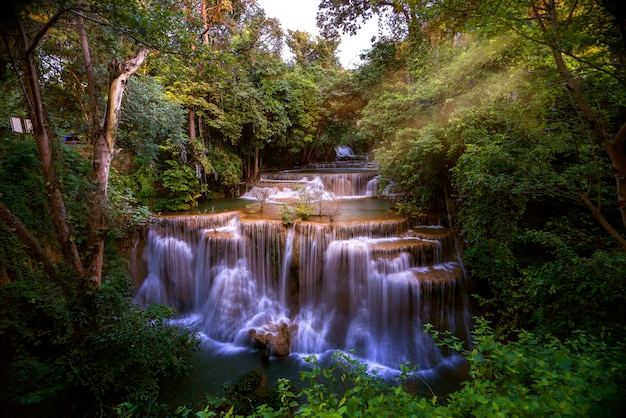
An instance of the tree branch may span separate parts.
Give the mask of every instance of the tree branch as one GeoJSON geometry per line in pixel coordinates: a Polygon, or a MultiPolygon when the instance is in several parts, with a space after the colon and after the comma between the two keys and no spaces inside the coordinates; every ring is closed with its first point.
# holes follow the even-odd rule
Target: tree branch
{"type": "Polygon", "coordinates": [[[626,241],[610,224],[604,217],[592,202],[585,196],[581,194],[580,198],[596,219],[604,228],[609,234],[617,240],[624,250],[626,250],[626,241]]]}
{"type": "Polygon", "coordinates": [[[51,274],[56,270],[53,262],[37,241],[24,226],[20,220],[0,202],[0,218],[9,228],[13,229],[20,240],[25,246],[30,254],[38,261],[41,262],[46,273],[51,274]]]}
{"type": "Polygon", "coordinates": [[[50,27],[52,27],[60,17],[67,9],[61,8],[43,25],[35,36],[32,40],[29,45],[25,43],[26,49],[24,53],[27,57],[31,54],[37,46],[42,37],[43,37],[50,27]]]}

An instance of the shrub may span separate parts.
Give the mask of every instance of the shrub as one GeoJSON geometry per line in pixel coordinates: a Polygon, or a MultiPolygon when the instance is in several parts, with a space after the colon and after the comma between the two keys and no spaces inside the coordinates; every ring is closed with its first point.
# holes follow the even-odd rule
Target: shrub
{"type": "Polygon", "coordinates": [[[294,221],[293,218],[295,215],[295,211],[290,206],[286,204],[282,204],[279,213],[281,217],[283,225],[287,226],[292,225],[294,221]]]}
{"type": "Polygon", "coordinates": [[[190,369],[188,358],[196,343],[189,332],[169,325],[165,321],[174,313],[168,308],[154,305],[142,311],[132,302],[126,281],[115,279],[105,280],[99,289],[69,271],[54,277],[35,276],[27,280],[17,281],[0,288],[0,341],[3,348],[3,393],[2,406],[7,410],[23,414],[33,406],[40,414],[52,416],[84,415],[86,411],[99,405],[101,409],[127,400],[140,404],[145,408],[154,408],[159,392],[159,380],[184,375],[190,369]]]}

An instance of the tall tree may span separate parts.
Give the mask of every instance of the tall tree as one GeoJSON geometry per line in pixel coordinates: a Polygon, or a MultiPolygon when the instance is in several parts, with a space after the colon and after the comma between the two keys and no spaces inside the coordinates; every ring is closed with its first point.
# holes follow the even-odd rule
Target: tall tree
{"type": "MultiPolygon", "coordinates": [[[[550,53],[562,83],[569,93],[580,119],[586,127],[584,135],[594,139],[604,151],[612,163],[616,181],[616,202],[622,218],[622,223],[626,228],[626,121],[623,116],[626,86],[626,73],[623,63],[626,58],[623,17],[611,8],[614,3],[610,1],[582,0],[555,0],[507,1],[495,0],[477,3],[476,16],[493,24],[491,30],[505,29],[533,42],[540,48],[546,48],[550,53]]],[[[603,203],[600,195],[590,197],[585,190],[580,189],[579,199],[606,230],[626,249],[626,239],[603,215],[603,203]]]]}
{"type": "MultiPolygon", "coordinates": [[[[130,57],[120,60],[116,57],[110,58],[107,66],[108,78],[105,91],[105,114],[99,114],[96,79],[85,20],[93,24],[91,31],[98,27],[108,30],[117,24],[126,29],[118,29],[118,37],[126,36],[135,40],[155,27],[125,24],[129,22],[144,22],[139,17],[150,9],[131,1],[120,4],[116,2],[89,2],[80,0],[75,3],[34,1],[23,4],[10,4],[1,22],[4,52],[11,57],[12,67],[20,83],[32,122],[34,136],[37,144],[55,231],[66,262],[84,277],[90,278],[98,284],[101,280],[105,239],[108,228],[106,219],[108,211],[107,190],[110,167],[115,151],[116,132],[121,110],[121,101],[128,78],[138,70],[145,60],[149,50],[135,42],[117,46],[120,52],[134,50],[130,57]],[[56,131],[50,122],[52,111],[47,106],[41,83],[51,83],[50,79],[39,74],[40,69],[48,69],[55,66],[45,59],[55,55],[42,54],[42,49],[53,36],[61,32],[71,33],[76,30],[83,61],[88,94],[87,103],[88,134],[92,151],[92,189],[87,201],[89,215],[87,229],[87,246],[79,250],[69,224],[64,195],[56,168],[56,131]]],[[[168,15],[161,10],[155,15],[165,19],[168,15]]],[[[160,25],[162,21],[145,19],[151,24],[160,25]]],[[[66,45],[72,38],[67,36],[59,45],[66,45]]],[[[167,24],[160,29],[167,30],[167,24]]],[[[151,39],[156,42],[158,35],[151,39]]]]}
{"type": "Polygon", "coordinates": [[[36,60],[36,49],[48,30],[56,23],[67,10],[63,7],[59,8],[53,13],[47,15],[40,10],[33,10],[27,5],[23,7],[15,5],[8,10],[9,15],[3,15],[2,32],[5,50],[11,57],[13,69],[17,74],[28,108],[28,114],[32,122],[33,131],[39,152],[42,171],[46,184],[48,200],[51,209],[54,228],[66,261],[78,271],[84,273],[83,265],[77,247],[71,234],[62,190],[56,169],[54,155],[54,141],[56,136],[46,120],[46,115],[36,60]],[[38,24],[38,20],[31,20],[31,16],[44,18],[44,24],[38,24]]]}

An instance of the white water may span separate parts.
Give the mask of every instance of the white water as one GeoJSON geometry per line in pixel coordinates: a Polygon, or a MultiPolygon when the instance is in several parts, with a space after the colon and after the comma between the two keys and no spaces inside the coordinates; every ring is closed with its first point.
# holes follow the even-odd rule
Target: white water
{"type": "Polygon", "coordinates": [[[378,196],[378,181],[377,172],[370,170],[356,170],[352,172],[332,173],[320,171],[290,171],[274,173],[266,173],[262,175],[258,183],[252,186],[242,197],[248,199],[258,199],[259,194],[269,195],[271,201],[298,199],[302,192],[297,189],[306,190],[316,200],[322,199],[327,200],[334,198],[357,198],[378,196]]]}

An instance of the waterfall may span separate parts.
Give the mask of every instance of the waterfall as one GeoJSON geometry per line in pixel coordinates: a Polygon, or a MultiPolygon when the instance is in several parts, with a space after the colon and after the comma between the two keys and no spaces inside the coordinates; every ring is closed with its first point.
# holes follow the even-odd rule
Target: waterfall
{"type": "Polygon", "coordinates": [[[354,172],[330,173],[319,171],[292,171],[273,173],[266,173],[262,175],[260,181],[247,191],[246,196],[254,196],[254,188],[270,188],[270,194],[279,198],[288,198],[294,195],[294,188],[303,187],[320,188],[324,191],[338,197],[354,197],[373,196],[377,195],[371,187],[375,187],[372,182],[377,175],[377,171],[367,170],[359,170],[354,172]]]}
{"type": "Polygon", "coordinates": [[[280,288],[280,301],[283,306],[288,306],[287,301],[289,297],[289,292],[288,283],[290,270],[290,266],[292,257],[295,232],[294,228],[290,228],[287,233],[285,241],[285,247],[283,256],[281,264],[281,270],[279,282],[280,288]]]}
{"type": "Polygon", "coordinates": [[[201,330],[209,339],[237,346],[253,345],[249,336],[273,333],[282,324],[289,327],[288,350],[293,353],[320,353],[330,349],[353,350],[357,356],[382,365],[396,367],[409,361],[420,369],[429,369],[444,361],[447,354],[436,346],[429,335],[424,333],[424,324],[431,323],[439,330],[449,329],[461,338],[469,338],[469,306],[465,286],[465,279],[454,236],[443,228],[424,227],[411,229],[404,220],[336,223],[299,222],[287,228],[278,220],[246,220],[237,211],[218,214],[155,218],[146,239],[144,258],[147,274],[136,295],[139,304],[161,303],[201,317],[201,330]]]}
{"type": "Polygon", "coordinates": [[[380,180],[380,175],[379,177],[378,175],[373,178],[367,182],[365,195],[368,196],[375,196],[379,195],[378,186],[379,188],[380,180]]]}

